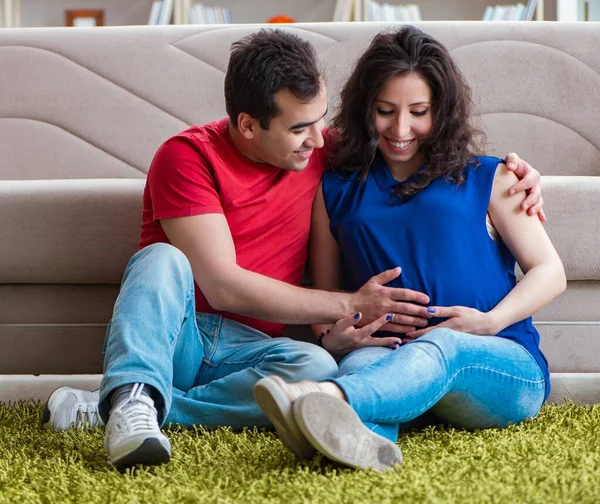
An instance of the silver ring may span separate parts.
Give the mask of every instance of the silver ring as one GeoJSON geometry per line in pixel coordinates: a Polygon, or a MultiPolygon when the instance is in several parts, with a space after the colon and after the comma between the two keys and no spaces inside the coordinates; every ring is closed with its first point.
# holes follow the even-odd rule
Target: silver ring
{"type": "Polygon", "coordinates": [[[395,323],[395,314],[392,314],[391,318],[391,322],[394,323],[395,323]]]}

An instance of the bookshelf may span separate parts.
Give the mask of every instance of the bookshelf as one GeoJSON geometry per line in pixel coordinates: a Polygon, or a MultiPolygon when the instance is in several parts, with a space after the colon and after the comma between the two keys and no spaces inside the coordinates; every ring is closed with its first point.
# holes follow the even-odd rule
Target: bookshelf
{"type": "MultiPolygon", "coordinates": [[[[64,26],[64,11],[70,9],[103,9],[105,13],[105,26],[147,24],[150,16],[153,0],[0,0],[2,11],[0,27],[28,26],[64,26]]],[[[230,8],[233,23],[264,23],[269,18],[278,14],[285,14],[293,18],[298,22],[313,22],[332,21],[337,0],[250,0],[196,0],[210,6],[226,6],[230,8]]],[[[520,1],[526,3],[527,0],[448,0],[441,2],[437,0],[376,0],[394,5],[412,3],[418,5],[423,21],[452,20],[481,20],[486,7],[503,3],[514,4],[520,1]]],[[[541,11],[537,14],[536,19],[556,20],[557,4],[560,0],[540,0],[541,11]]],[[[574,2],[583,2],[586,0],[567,0],[574,2]]],[[[596,3],[600,0],[589,0],[596,3]]]]}
{"type": "Polygon", "coordinates": [[[527,21],[536,20],[540,21],[544,20],[544,4],[538,0],[528,0],[527,3],[518,2],[517,4],[501,5],[490,6],[486,7],[483,18],[484,21],[527,21]]]}
{"type": "Polygon", "coordinates": [[[1,5],[2,9],[0,15],[1,18],[0,27],[6,27],[8,28],[21,25],[21,4],[20,0],[1,0],[2,4],[1,5]]]}
{"type": "Polygon", "coordinates": [[[562,21],[600,21],[600,0],[557,0],[557,20],[562,21]]]}

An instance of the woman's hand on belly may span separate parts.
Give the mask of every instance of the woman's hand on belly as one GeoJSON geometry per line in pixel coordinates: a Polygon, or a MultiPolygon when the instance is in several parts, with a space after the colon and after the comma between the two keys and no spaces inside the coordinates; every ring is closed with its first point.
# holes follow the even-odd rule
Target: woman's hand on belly
{"type": "Polygon", "coordinates": [[[436,318],[445,318],[447,319],[437,325],[409,332],[405,335],[405,339],[412,340],[424,335],[433,330],[439,328],[448,328],[460,332],[488,336],[497,334],[501,329],[497,325],[492,312],[482,312],[476,309],[462,306],[454,306],[450,307],[430,307],[429,310],[436,318]]]}

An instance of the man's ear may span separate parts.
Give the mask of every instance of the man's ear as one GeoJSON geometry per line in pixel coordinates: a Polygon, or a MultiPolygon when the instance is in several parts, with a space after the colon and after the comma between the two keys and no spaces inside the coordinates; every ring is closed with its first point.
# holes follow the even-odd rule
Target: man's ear
{"type": "Polygon", "coordinates": [[[247,113],[240,113],[237,118],[237,127],[240,132],[246,139],[251,140],[255,137],[257,133],[257,129],[260,128],[259,122],[247,113]]]}

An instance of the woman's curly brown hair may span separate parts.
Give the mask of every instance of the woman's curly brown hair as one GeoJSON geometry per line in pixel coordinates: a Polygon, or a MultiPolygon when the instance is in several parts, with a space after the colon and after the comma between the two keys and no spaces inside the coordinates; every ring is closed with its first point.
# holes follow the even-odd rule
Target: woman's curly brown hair
{"type": "Polygon", "coordinates": [[[379,138],[374,122],[373,113],[375,100],[388,80],[396,76],[416,73],[428,83],[432,94],[432,127],[427,137],[420,140],[420,152],[423,156],[426,167],[416,173],[405,183],[398,185],[394,190],[399,196],[412,196],[438,178],[444,177],[460,185],[465,180],[464,168],[479,151],[484,136],[469,123],[470,110],[472,105],[470,89],[444,46],[432,37],[412,26],[405,26],[398,30],[379,33],[359,60],[341,94],[341,105],[332,122],[333,129],[328,160],[329,168],[342,171],[359,172],[365,178],[376,154],[379,138]]]}

